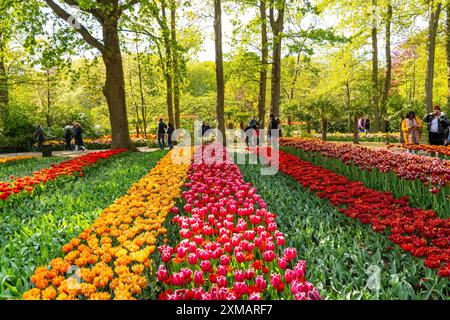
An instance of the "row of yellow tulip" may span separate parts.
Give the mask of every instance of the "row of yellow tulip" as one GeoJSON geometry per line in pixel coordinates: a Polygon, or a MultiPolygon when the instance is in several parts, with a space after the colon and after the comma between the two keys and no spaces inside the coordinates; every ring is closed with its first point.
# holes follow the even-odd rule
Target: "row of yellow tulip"
{"type": "Polygon", "coordinates": [[[170,152],[153,168],[149,174],[133,185],[126,195],[104,210],[96,221],[76,238],[72,240],[62,248],[63,258],[56,258],[50,262],[50,268],[46,267],[37,268],[32,278],[34,288],[24,293],[23,299],[136,299],[147,285],[146,275],[151,274],[151,256],[155,249],[157,235],[164,235],[167,231],[163,226],[170,209],[175,204],[175,200],[181,196],[181,190],[187,176],[189,165],[173,164],[170,152]]]}
{"type": "Polygon", "coordinates": [[[0,158],[0,164],[8,163],[11,162],[20,160],[24,160],[34,158],[31,156],[14,156],[16,157],[12,157],[0,158]]]}

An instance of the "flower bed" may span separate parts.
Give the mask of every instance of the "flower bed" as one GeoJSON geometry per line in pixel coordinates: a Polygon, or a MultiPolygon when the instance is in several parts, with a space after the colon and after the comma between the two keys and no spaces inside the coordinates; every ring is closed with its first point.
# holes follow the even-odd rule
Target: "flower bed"
{"type": "Polygon", "coordinates": [[[450,218],[444,219],[439,218],[434,211],[411,208],[406,197],[395,199],[390,192],[380,192],[364,187],[363,183],[350,181],[343,177],[321,167],[313,165],[294,156],[280,151],[279,156],[279,163],[281,171],[291,176],[303,186],[309,188],[321,198],[328,199],[334,207],[338,207],[340,212],[365,224],[371,224],[373,230],[381,233],[388,231],[390,240],[416,257],[425,257],[424,263],[427,267],[438,270],[438,274],[443,277],[450,277],[450,218]]]}
{"type": "Polygon", "coordinates": [[[421,151],[425,153],[433,156],[437,156],[450,157],[450,146],[443,146],[425,145],[421,145],[405,144],[398,147],[408,150],[417,151],[421,151]]]}
{"type": "MultiPolygon", "coordinates": [[[[388,141],[391,143],[399,143],[399,133],[383,133],[370,133],[367,135],[364,133],[359,133],[359,141],[364,142],[384,142],[388,141]]],[[[345,141],[350,142],[354,140],[354,133],[327,133],[327,141],[345,141]]],[[[321,139],[322,135],[320,134],[313,134],[313,138],[321,139]]]]}
{"type": "Polygon", "coordinates": [[[20,298],[24,292],[30,289],[30,279],[34,272],[36,266],[47,265],[51,259],[61,255],[61,247],[90,226],[104,209],[113,203],[115,199],[121,198],[133,184],[147,174],[166,153],[158,151],[150,153],[142,153],[126,152],[103,160],[95,166],[85,169],[83,179],[76,176],[67,176],[45,186],[45,192],[39,192],[30,197],[21,197],[19,201],[6,201],[0,209],[0,264],[1,268],[0,277],[0,299],[20,298]]]}
{"type": "Polygon", "coordinates": [[[16,157],[0,158],[0,164],[8,163],[17,161],[22,160],[30,159],[34,157],[31,156],[14,156],[16,157]]]}
{"type": "Polygon", "coordinates": [[[147,287],[147,277],[151,272],[151,255],[155,250],[156,238],[167,231],[162,226],[170,209],[174,204],[174,199],[180,196],[182,186],[187,175],[188,165],[177,165],[172,163],[170,154],[164,157],[151,171],[148,175],[135,184],[126,195],[104,210],[97,220],[87,229],[63,247],[64,258],[56,258],[50,262],[50,267],[39,267],[32,278],[35,287],[23,294],[23,299],[134,299],[142,295],[147,287]],[[77,269],[76,274],[81,281],[72,276],[73,269],[77,269]]]}
{"type": "Polygon", "coordinates": [[[321,199],[295,181],[292,177],[281,172],[276,175],[260,175],[261,166],[245,164],[239,165],[245,181],[251,182],[268,204],[268,209],[284,213],[277,216],[277,227],[286,235],[286,243],[297,248],[309,266],[315,266],[315,268],[307,268],[306,278],[314,279],[314,284],[324,299],[335,300],[447,300],[450,295],[450,279],[438,277],[436,273],[424,265],[421,259],[404,252],[399,246],[395,246],[384,234],[373,231],[370,225],[362,225],[358,220],[350,218],[342,214],[326,199],[321,199]]]}
{"type": "Polygon", "coordinates": [[[389,191],[397,197],[408,196],[413,206],[425,209],[433,209],[443,217],[448,217],[450,213],[450,203],[447,198],[450,193],[450,161],[424,156],[414,155],[400,151],[396,153],[388,150],[374,150],[362,147],[350,145],[337,145],[320,141],[303,139],[287,140],[283,139],[281,143],[282,149],[299,157],[306,161],[333,171],[346,177],[350,180],[362,181],[370,188],[382,191],[389,191]]]}
{"type": "MultiPolygon", "coordinates": [[[[320,299],[320,295],[313,285],[305,280],[306,261],[295,262],[297,253],[295,248],[284,248],[285,240],[283,233],[278,230],[275,220],[276,215],[268,211],[264,201],[249,184],[244,182],[238,167],[229,160],[220,164],[208,164],[197,160],[203,153],[199,147],[195,154],[194,163],[191,167],[183,198],[186,203],[180,215],[178,207],[172,211],[178,214],[172,219],[179,227],[179,233],[182,239],[175,247],[164,245],[158,248],[163,262],[158,268],[158,279],[165,291],[160,295],[160,299],[175,300],[187,300],[248,299],[252,300],[267,299],[320,299]]],[[[221,150],[219,157],[227,158],[226,150],[221,150]]]]}
{"type": "MultiPolygon", "coordinates": [[[[111,149],[112,139],[111,135],[93,139],[90,138],[82,139],[87,149],[96,150],[111,149]]],[[[133,144],[137,147],[155,147],[157,144],[155,135],[148,135],[145,137],[142,135],[131,135],[131,140],[133,144]]],[[[60,151],[64,150],[65,146],[65,140],[48,140],[45,144],[51,147],[55,151],[60,151]]]]}
{"type": "Polygon", "coordinates": [[[18,194],[24,190],[28,192],[32,192],[37,184],[44,184],[48,181],[54,180],[61,176],[77,174],[82,176],[84,168],[91,166],[100,160],[105,159],[117,154],[127,151],[126,149],[118,149],[114,150],[100,152],[90,153],[75,159],[62,162],[57,165],[53,165],[49,168],[43,169],[34,173],[33,176],[28,176],[20,178],[11,177],[11,182],[0,182],[0,201],[4,201],[14,194],[18,194]]]}

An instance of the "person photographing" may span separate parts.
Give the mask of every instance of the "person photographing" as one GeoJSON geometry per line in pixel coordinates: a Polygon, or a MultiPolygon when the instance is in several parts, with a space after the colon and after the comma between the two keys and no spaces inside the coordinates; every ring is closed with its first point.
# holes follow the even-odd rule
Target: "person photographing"
{"type": "Polygon", "coordinates": [[[450,125],[450,123],[446,116],[441,112],[440,106],[434,106],[433,112],[428,114],[423,120],[428,123],[427,127],[429,134],[429,141],[430,145],[444,145],[446,139],[445,134],[447,131],[447,129],[450,125]]]}

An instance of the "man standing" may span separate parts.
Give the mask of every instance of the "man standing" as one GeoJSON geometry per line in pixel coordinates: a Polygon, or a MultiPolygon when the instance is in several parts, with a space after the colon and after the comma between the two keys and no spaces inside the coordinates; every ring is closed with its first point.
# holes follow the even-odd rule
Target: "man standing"
{"type": "Polygon", "coordinates": [[[434,111],[426,116],[423,120],[428,123],[429,141],[430,145],[445,145],[445,134],[446,130],[450,125],[449,121],[441,111],[440,106],[434,106],[434,111]]]}
{"type": "Polygon", "coordinates": [[[38,143],[38,151],[43,151],[43,145],[45,138],[43,129],[41,125],[42,124],[38,124],[34,135],[35,135],[36,138],[38,143]]]}
{"type": "Polygon", "coordinates": [[[162,117],[160,120],[159,118],[158,129],[158,143],[161,150],[164,150],[165,146],[164,139],[167,127],[168,126],[164,123],[162,117]]]}
{"type": "Polygon", "coordinates": [[[72,139],[74,135],[72,128],[69,124],[67,124],[64,129],[65,148],[65,151],[70,151],[72,150],[71,143],[72,139]]]}
{"type": "Polygon", "coordinates": [[[274,114],[271,114],[269,123],[268,132],[269,144],[271,143],[273,139],[279,138],[279,123],[277,119],[275,118],[274,114]]]}

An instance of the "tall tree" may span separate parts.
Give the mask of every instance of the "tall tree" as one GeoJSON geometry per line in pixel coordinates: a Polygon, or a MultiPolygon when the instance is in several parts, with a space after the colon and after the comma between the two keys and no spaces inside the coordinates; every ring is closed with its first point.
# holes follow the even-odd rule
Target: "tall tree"
{"type": "Polygon", "coordinates": [[[261,66],[259,82],[258,108],[258,119],[263,128],[265,125],[266,103],[267,81],[267,75],[268,53],[268,45],[267,22],[267,16],[266,12],[267,6],[267,0],[260,0],[259,4],[261,31],[261,66]]]}
{"type": "Polygon", "coordinates": [[[174,125],[173,100],[173,90],[172,61],[172,51],[171,36],[166,13],[167,5],[165,0],[161,1],[161,5],[162,19],[158,19],[163,34],[165,53],[165,61],[166,65],[165,67],[166,89],[166,96],[167,106],[169,121],[174,125]]]}
{"type": "Polygon", "coordinates": [[[380,123],[379,100],[379,96],[378,73],[378,30],[377,19],[375,11],[378,5],[378,0],[372,0],[372,6],[373,10],[371,35],[372,41],[372,107],[374,118],[374,130],[378,132],[380,129],[380,123]]]}
{"type": "Polygon", "coordinates": [[[427,113],[432,112],[433,106],[433,88],[434,80],[435,64],[436,42],[436,37],[438,29],[439,23],[440,14],[442,9],[442,4],[440,1],[430,0],[428,4],[429,8],[429,18],[427,48],[427,65],[426,70],[425,93],[425,97],[426,109],[427,113]]]}
{"type": "MultiPolygon", "coordinates": [[[[146,107],[144,95],[143,84],[142,69],[141,54],[139,50],[139,44],[137,40],[136,43],[136,56],[138,71],[139,88],[140,98],[140,109],[142,114],[143,126],[143,133],[145,137],[147,134],[147,117],[146,112],[147,108],[146,107]]],[[[137,119],[139,119],[139,115],[138,111],[137,114],[137,119]]],[[[139,125],[139,120],[137,124],[139,125]]]]}
{"type": "Polygon", "coordinates": [[[173,92],[174,104],[174,108],[175,128],[180,128],[181,124],[180,115],[180,82],[179,57],[177,43],[177,32],[176,11],[177,7],[176,0],[170,0],[171,18],[171,35],[172,43],[173,49],[172,47],[173,57],[172,55],[173,63],[173,85],[174,89],[173,92]]]}
{"type": "Polygon", "coordinates": [[[385,45],[386,67],[386,71],[384,87],[381,104],[381,114],[382,118],[381,127],[381,131],[384,132],[386,131],[386,119],[387,105],[391,87],[392,73],[392,66],[391,43],[391,23],[392,19],[393,11],[392,5],[390,0],[388,0],[387,8],[386,21],[386,36],[385,45]]]}
{"type": "Polygon", "coordinates": [[[279,117],[280,113],[281,84],[281,66],[282,44],[282,39],[284,26],[285,0],[269,0],[269,15],[271,27],[273,35],[272,69],[271,86],[271,113],[275,115],[275,117],[279,117]]]}
{"type": "Polygon", "coordinates": [[[447,78],[448,82],[447,83],[448,87],[447,92],[447,114],[450,114],[450,1],[447,2],[446,11],[446,48],[447,68],[447,78]]]}
{"type": "MultiPolygon", "coordinates": [[[[110,121],[112,132],[112,149],[123,148],[133,149],[130,138],[127,114],[124,73],[118,29],[118,25],[122,15],[140,1],[138,0],[129,0],[125,1],[113,0],[96,1],[92,0],[78,1],[80,0],[63,0],[65,4],[73,6],[76,5],[83,12],[100,23],[103,37],[102,41],[95,38],[89,30],[82,24],[77,24],[75,30],[79,33],[86,43],[97,49],[101,53],[106,70],[106,79],[103,91],[107,101],[110,117],[110,121]]],[[[73,16],[54,0],[44,0],[58,17],[68,22],[73,20],[73,16]]]]}
{"type": "Polygon", "coordinates": [[[216,114],[218,127],[219,131],[223,134],[224,139],[223,142],[225,142],[225,120],[224,111],[225,95],[224,80],[223,59],[222,36],[222,0],[214,0],[214,22],[215,44],[215,62],[217,90],[216,105],[216,114]]]}

